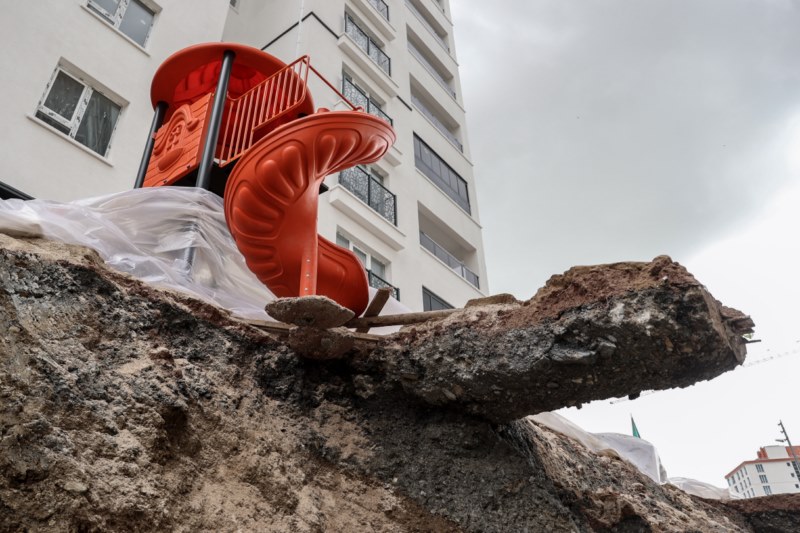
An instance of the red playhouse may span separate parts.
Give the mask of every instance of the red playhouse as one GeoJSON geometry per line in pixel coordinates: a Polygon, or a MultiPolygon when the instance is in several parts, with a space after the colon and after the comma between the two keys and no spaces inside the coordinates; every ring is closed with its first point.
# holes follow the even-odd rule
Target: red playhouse
{"type": "Polygon", "coordinates": [[[135,187],[181,185],[201,187],[223,195],[227,225],[250,270],[278,297],[325,295],[360,316],[368,305],[368,285],[365,270],[355,255],[318,235],[316,227],[319,192],[326,175],[380,159],[396,140],[392,126],[354,106],[312,67],[307,55],[287,64],[260,50],[235,43],[208,43],[185,48],[166,59],[156,72],[150,91],[155,113],[135,187]],[[315,110],[307,84],[309,73],[318,76],[351,109],[344,111],[315,110]]]}

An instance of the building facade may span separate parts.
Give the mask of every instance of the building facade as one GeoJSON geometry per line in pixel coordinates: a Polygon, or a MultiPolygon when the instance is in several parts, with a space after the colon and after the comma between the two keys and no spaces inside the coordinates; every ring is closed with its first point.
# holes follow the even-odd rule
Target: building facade
{"type": "MultiPolygon", "coordinates": [[[[751,498],[775,494],[800,493],[800,464],[792,457],[792,449],[785,446],[767,446],[759,449],[756,460],[744,461],[725,477],[733,497],[751,498]]],[[[794,458],[800,456],[800,446],[793,446],[794,458]]]]}
{"type": "MultiPolygon", "coordinates": [[[[287,62],[308,54],[312,63],[348,100],[394,125],[398,141],[383,160],[373,165],[354,168],[326,178],[329,191],[320,197],[319,233],[354,252],[363,262],[372,286],[391,286],[397,299],[414,311],[457,307],[487,293],[483,246],[448,0],[54,0],[8,5],[3,16],[4,38],[21,53],[4,55],[4,70],[13,78],[3,82],[5,98],[0,114],[10,134],[2,148],[6,165],[0,181],[34,197],[63,201],[125,190],[133,185],[152,115],[148,86],[158,65],[172,53],[194,43],[225,40],[246,44],[263,50],[287,62]]],[[[315,80],[310,86],[317,107],[345,109],[337,94],[315,80]]]]}

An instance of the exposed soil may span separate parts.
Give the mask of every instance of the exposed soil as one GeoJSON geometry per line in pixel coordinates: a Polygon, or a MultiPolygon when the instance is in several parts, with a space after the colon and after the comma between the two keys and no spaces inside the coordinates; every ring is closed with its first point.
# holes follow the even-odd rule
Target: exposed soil
{"type": "MultiPolygon", "coordinates": [[[[387,378],[384,360],[307,361],[297,357],[286,344],[199,301],[154,289],[105,268],[91,251],[39,240],[15,240],[0,234],[0,433],[0,531],[387,531],[497,531],[791,531],[799,515],[796,499],[762,513],[694,498],[671,487],[658,487],[623,460],[593,454],[572,440],[523,420],[496,424],[456,403],[440,407],[387,378]]],[[[523,334],[518,340],[518,351],[532,340],[523,334]]],[[[468,319],[450,333],[469,330],[468,319]]],[[[497,312],[476,307],[474,316],[497,312]]]]}

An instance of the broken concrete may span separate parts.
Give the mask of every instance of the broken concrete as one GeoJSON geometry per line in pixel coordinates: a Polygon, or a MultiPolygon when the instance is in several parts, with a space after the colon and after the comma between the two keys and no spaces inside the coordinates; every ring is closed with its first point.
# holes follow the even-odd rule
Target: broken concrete
{"type": "MultiPolygon", "coordinates": [[[[37,240],[16,240],[0,235],[0,442],[0,531],[379,531],[491,532],[658,531],[791,531],[800,515],[798,501],[761,514],[691,497],[674,488],[657,486],[622,460],[592,454],[573,441],[534,424],[519,421],[497,425],[460,409],[457,401],[442,409],[385,377],[394,375],[383,357],[331,362],[301,360],[285,343],[198,301],[155,289],[105,268],[94,253],[82,248],[37,240]]],[[[497,317],[500,312],[475,307],[473,312],[497,317]]],[[[529,340],[523,325],[518,350],[529,340]]],[[[462,331],[474,323],[469,318],[454,329],[462,331]]],[[[497,322],[486,331],[501,331],[497,322]]]]}
{"type": "Polygon", "coordinates": [[[574,268],[559,276],[554,276],[531,300],[523,303],[503,303],[465,309],[440,321],[408,327],[374,351],[367,360],[355,362],[363,368],[384,373],[386,381],[399,384],[407,392],[431,404],[459,408],[497,422],[507,422],[528,415],[600,399],[638,394],[641,390],[686,387],[698,381],[710,379],[743,363],[746,343],[742,335],[752,331],[752,321],[742,313],[722,306],[683,267],[664,256],[647,263],[628,263],[574,268]]]}

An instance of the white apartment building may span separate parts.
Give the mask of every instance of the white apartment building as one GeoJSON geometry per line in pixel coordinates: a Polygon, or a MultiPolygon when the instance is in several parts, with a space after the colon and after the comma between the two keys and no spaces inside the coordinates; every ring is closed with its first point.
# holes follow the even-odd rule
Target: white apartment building
{"type": "MultiPolygon", "coordinates": [[[[733,497],[751,498],[775,494],[800,493],[800,464],[793,460],[791,449],[786,446],[775,445],[760,448],[757,454],[757,459],[743,462],[725,477],[733,497]]],[[[794,446],[794,457],[800,457],[800,446],[794,446]]]]}
{"type": "MultiPolygon", "coordinates": [[[[34,197],[64,201],[132,188],[153,114],[148,86],[157,67],[172,53],[191,44],[218,40],[242,43],[264,50],[287,63],[303,55],[353,103],[393,124],[398,141],[382,161],[366,167],[358,167],[326,178],[329,190],[320,197],[318,232],[352,250],[362,259],[373,287],[391,285],[402,303],[415,311],[463,306],[467,300],[488,294],[482,240],[448,0],[44,0],[6,5],[1,23],[7,52],[1,61],[7,76],[0,83],[5,97],[0,112],[7,133],[0,153],[6,162],[0,182],[34,197]]],[[[337,95],[315,80],[310,86],[317,108],[345,109],[337,95]]]]}

